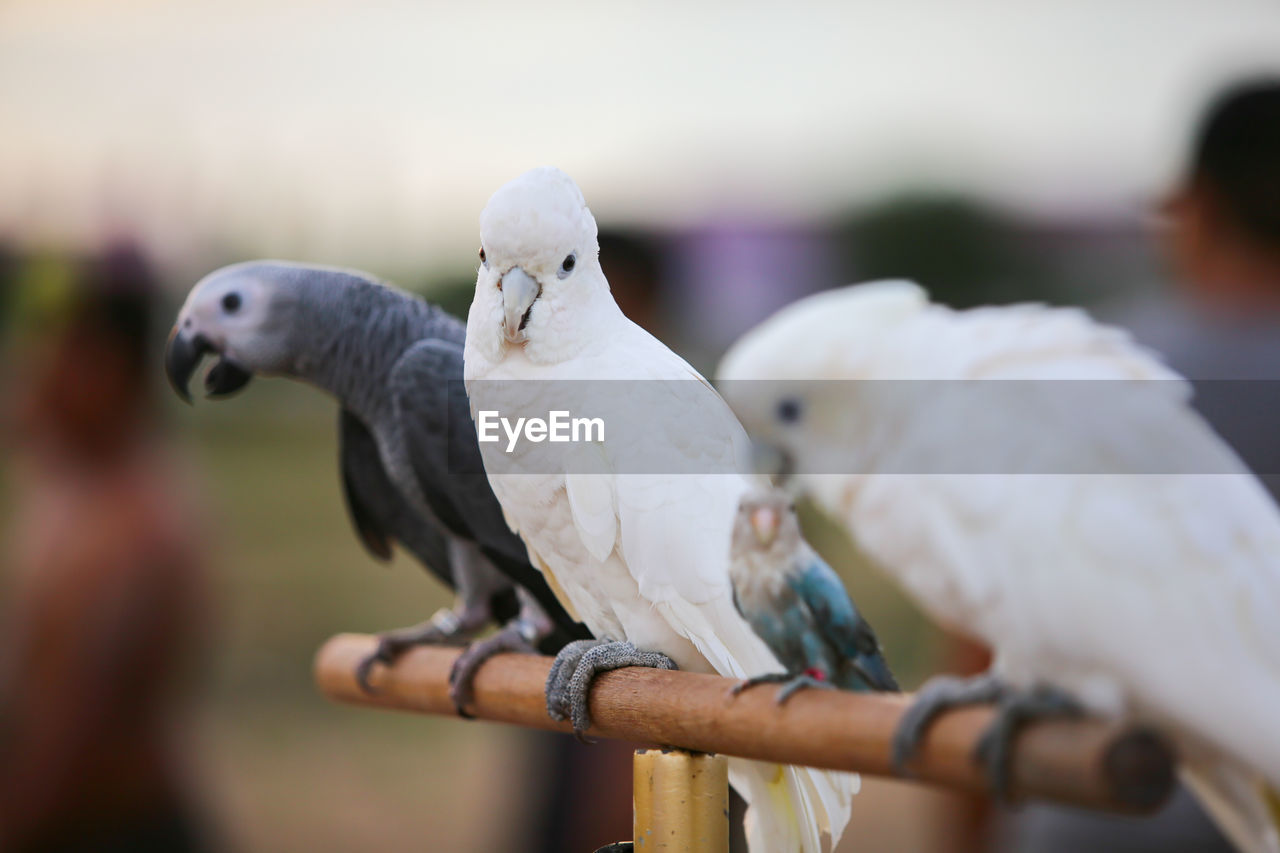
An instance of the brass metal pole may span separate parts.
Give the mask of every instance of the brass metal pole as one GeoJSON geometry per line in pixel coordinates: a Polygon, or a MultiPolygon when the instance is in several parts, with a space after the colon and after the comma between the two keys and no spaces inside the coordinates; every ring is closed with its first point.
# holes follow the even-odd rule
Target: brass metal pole
{"type": "Polygon", "coordinates": [[[727,759],[723,756],[672,749],[638,749],[633,758],[634,846],[636,852],[665,851],[672,853],[727,853],[729,844],[727,759]]]}

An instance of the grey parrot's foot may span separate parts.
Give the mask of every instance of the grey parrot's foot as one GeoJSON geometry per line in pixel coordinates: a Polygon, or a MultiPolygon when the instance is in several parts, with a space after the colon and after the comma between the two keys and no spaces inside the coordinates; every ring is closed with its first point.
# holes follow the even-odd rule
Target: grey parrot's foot
{"type": "Polygon", "coordinates": [[[892,762],[897,773],[905,775],[907,765],[915,753],[926,732],[940,714],[951,709],[972,705],[994,703],[1006,692],[1000,681],[989,673],[967,679],[952,676],[938,676],[930,680],[918,691],[914,700],[904,714],[893,736],[891,747],[892,762]]]}
{"type": "Polygon", "coordinates": [[[376,689],[371,685],[369,678],[374,666],[380,664],[391,666],[399,656],[411,648],[421,645],[445,645],[464,641],[477,629],[453,610],[441,609],[429,620],[414,626],[385,632],[378,635],[378,643],[375,651],[363,659],[356,668],[355,677],[362,690],[368,693],[375,693],[376,689]]]}
{"type": "Polygon", "coordinates": [[[455,661],[450,671],[449,684],[450,697],[461,717],[472,717],[464,708],[474,701],[473,681],[481,666],[493,656],[502,653],[537,654],[534,644],[538,635],[535,627],[516,619],[508,623],[492,636],[473,642],[455,661]]]}
{"type": "Polygon", "coordinates": [[[984,767],[993,795],[1000,800],[1008,800],[1011,787],[1011,760],[1013,743],[1023,726],[1036,720],[1050,718],[1072,718],[1082,716],[1085,710],[1075,698],[1064,692],[1045,684],[1026,691],[1005,691],[999,701],[996,718],[982,735],[975,749],[974,758],[984,767]]]}
{"type": "MultiPolygon", "coordinates": [[[[660,653],[641,650],[628,642],[579,641],[592,644],[581,651],[575,649],[573,654],[577,659],[572,664],[572,670],[566,685],[564,675],[571,668],[568,661],[557,671],[555,663],[548,679],[547,692],[548,710],[553,719],[560,720],[569,719],[579,740],[586,740],[584,734],[591,726],[588,704],[591,685],[597,675],[610,670],[634,666],[671,670],[679,668],[670,658],[660,653]]],[[[556,664],[560,663],[569,646],[557,657],[556,664]]]]}

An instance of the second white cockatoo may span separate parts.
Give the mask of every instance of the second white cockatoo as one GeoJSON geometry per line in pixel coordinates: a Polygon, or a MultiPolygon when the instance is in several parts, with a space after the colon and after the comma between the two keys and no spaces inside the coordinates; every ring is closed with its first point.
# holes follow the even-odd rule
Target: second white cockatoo
{"type": "MultiPolygon", "coordinates": [[[[728,572],[729,543],[740,496],[754,484],[745,473],[749,447],[745,433],[715,391],[686,362],[620,312],[598,262],[597,225],[576,184],[560,170],[541,167],[499,188],[481,213],[481,262],[466,332],[464,371],[473,412],[482,428],[486,405],[503,418],[546,417],[573,388],[599,389],[580,398],[588,407],[616,388],[633,415],[605,418],[605,434],[566,453],[520,458],[501,442],[482,443],[487,474],[507,518],[568,610],[605,643],[579,643],[558,656],[548,684],[548,711],[581,730],[588,726],[586,692],[596,671],[631,665],[668,666],[741,678],[782,669],[774,656],[735,609],[728,572]],[[705,413],[708,431],[657,417],[641,398],[672,400],[676,411],[705,413]],[[642,458],[647,445],[658,454],[647,465],[642,458]]],[[[748,803],[747,832],[752,851],[820,851],[825,830],[835,843],[847,821],[857,776],[730,759],[730,781],[748,803]]]]}
{"type": "Polygon", "coordinates": [[[1234,843],[1248,851],[1278,850],[1265,784],[1280,785],[1280,511],[1231,450],[1189,407],[1190,386],[1122,332],[1093,322],[1083,311],[1026,305],[958,311],[934,304],[916,284],[894,280],[826,292],[788,306],[735,343],[717,371],[722,392],[757,441],[782,459],[788,481],[845,526],[865,555],[899,581],[936,619],[987,644],[995,653],[991,672],[974,680],[938,679],[925,685],[894,746],[902,762],[939,709],[971,702],[998,701],[1002,713],[980,752],[997,787],[1003,784],[1010,736],[1019,721],[1038,714],[1089,712],[1150,723],[1177,744],[1184,777],[1234,843]]]}

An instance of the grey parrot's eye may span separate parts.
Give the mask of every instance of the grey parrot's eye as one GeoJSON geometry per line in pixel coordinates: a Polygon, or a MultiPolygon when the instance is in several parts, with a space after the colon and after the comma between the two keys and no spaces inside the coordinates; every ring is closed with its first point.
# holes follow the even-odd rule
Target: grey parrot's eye
{"type": "Polygon", "coordinates": [[[564,258],[557,276],[564,278],[572,272],[576,265],[576,254],[572,253],[564,258]]]}
{"type": "Polygon", "coordinates": [[[779,402],[777,406],[777,417],[781,422],[791,424],[798,422],[802,414],[802,407],[800,402],[793,398],[786,398],[779,402]]]}
{"type": "Polygon", "coordinates": [[[482,264],[487,266],[487,259],[485,251],[482,246],[479,250],[479,258],[482,264]]]}
{"type": "Polygon", "coordinates": [[[221,304],[224,311],[229,314],[237,312],[241,306],[242,302],[241,297],[237,292],[229,292],[222,297],[221,304]]]}

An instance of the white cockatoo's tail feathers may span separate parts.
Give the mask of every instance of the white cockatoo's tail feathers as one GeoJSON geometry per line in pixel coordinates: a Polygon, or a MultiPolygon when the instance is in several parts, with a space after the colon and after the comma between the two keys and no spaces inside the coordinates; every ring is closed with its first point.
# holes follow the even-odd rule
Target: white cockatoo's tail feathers
{"type": "Polygon", "coordinates": [[[1191,760],[1185,759],[1179,775],[1223,832],[1242,853],[1280,853],[1280,827],[1264,792],[1263,784],[1256,775],[1245,767],[1232,762],[1191,760]]]}

